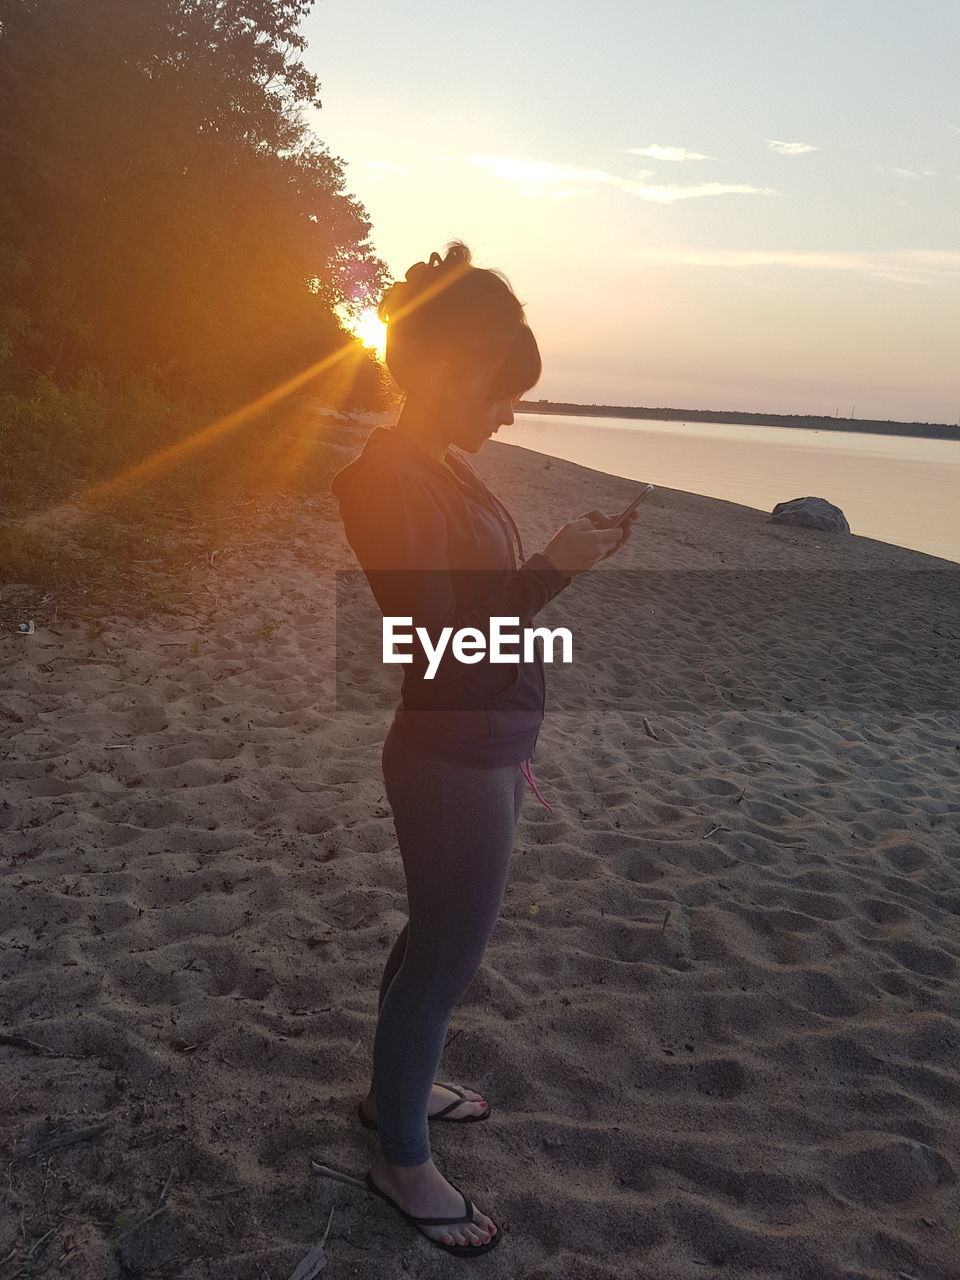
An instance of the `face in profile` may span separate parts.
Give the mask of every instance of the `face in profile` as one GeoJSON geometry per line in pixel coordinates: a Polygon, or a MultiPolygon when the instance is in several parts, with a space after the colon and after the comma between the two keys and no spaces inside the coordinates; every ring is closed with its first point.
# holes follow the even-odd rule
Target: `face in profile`
{"type": "Polygon", "coordinates": [[[490,392],[486,373],[459,380],[459,391],[451,385],[449,429],[450,443],[466,452],[476,453],[486,441],[503,426],[511,426],[514,421],[514,403],[521,396],[490,392]]]}

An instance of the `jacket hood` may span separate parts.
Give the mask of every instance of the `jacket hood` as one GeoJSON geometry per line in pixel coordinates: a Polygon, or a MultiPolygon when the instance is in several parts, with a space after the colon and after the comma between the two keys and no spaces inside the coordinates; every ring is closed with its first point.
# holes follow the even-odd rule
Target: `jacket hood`
{"type": "Polygon", "coordinates": [[[362,488],[372,468],[379,470],[385,465],[393,472],[401,472],[407,469],[425,471],[438,478],[456,498],[457,506],[462,505],[465,490],[495,513],[515,539],[520,564],[524,561],[523,543],[519,530],[511,514],[497,499],[459,451],[451,447],[446,456],[449,465],[444,465],[399,433],[385,427],[376,427],[371,432],[358,456],[334,475],[329,489],[341,505],[341,511],[359,495],[363,496],[362,488]]]}
{"type": "Polygon", "coordinates": [[[329,490],[339,499],[349,496],[363,483],[369,468],[386,464],[392,467],[398,467],[409,464],[426,468],[456,489],[459,483],[448,467],[442,464],[397,432],[385,427],[378,426],[372,430],[358,456],[334,475],[329,490]]]}

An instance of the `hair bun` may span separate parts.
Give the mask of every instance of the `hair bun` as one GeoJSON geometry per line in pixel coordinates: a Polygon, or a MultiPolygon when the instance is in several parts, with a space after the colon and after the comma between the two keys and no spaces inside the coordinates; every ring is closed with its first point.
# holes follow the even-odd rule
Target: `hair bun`
{"type": "Polygon", "coordinates": [[[442,258],[436,251],[432,252],[427,262],[420,261],[409,268],[405,274],[405,281],[418,289],[424,287],[439,273],[445,273],[458,268],[462,265],[469,265],[471,256],[468,248],[460,242],[455,242],[447,247],[446,257],[442,258]]]}
{"type": "Polygon", "coordinates": [[[388,322],[413,306],[418,295],[427,290],[431,284],[441,276],[450,276],[452,284],[456,277],[463,274],[472,263],[472,252],[463,241],[452,241],[446,247],[445,258],[434,250],[426,262],[421,261],[414,264],[405,272],[404,281],[395,281],[384,295],[378,308],[378,314],[382,322],[388,322]]]}
{"type": "Polygon", "coordinates": [[[433,274],[434,267],[442,264],[439,255],[434,252],[427,263],[420,261],[409,268],[405,274],[405,281],[416,288],[423,287],[433,274]]]}

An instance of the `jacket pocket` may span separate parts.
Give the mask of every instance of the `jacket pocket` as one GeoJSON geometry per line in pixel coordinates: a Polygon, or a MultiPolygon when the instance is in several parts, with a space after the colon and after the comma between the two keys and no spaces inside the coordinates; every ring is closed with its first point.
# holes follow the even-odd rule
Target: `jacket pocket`
{"type": "Polygon", "coordinates": [[[509,664],[497,664],[487,663],[479,664],[469,673],[468,682],[471,690],[493,703],[507,696],[517,689],[519,683],[522,664],[518,662],[509,664]]]}
{"type": "Polygon", "coordinates": [[[495,736],[512,737],[539,727],[543,717],[543,681],[542,674],[538,661],[517,664],[514,682],[507,688],[488,698],[487,702],[491,723],[491,730],[495,736]]]}

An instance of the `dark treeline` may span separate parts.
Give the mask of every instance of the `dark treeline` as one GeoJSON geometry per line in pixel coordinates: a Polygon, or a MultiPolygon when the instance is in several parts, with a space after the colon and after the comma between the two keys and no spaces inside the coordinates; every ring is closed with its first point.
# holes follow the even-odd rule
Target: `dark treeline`
{"type": "Polygon", "coordinates": [[[518,402],[518,410],[535,413],[655,419],[671,421],[692,421],[789,427],[908,436],[927,438],[960,440],[960,429],[946,424],[912,423],[879,420],[845,419],[807,415],[762,414],[736,411],[634,407],[579,404],[529,400],[518,402]]]}
{"type": "Polygon", "coordinates": [[[347,407],[382,407],[390,396],[379,363],[345,334],[334,308],[373,305],[384,287],[386,271],[371,247],[366,212],[344,189],[343,162],[330,154],[301,120],[306,106],[319,104],[319,83],[297,57],[305,42],[296,29],[314,0],[0,0],[0,502],[15,509],[63,493],[72,481],[97,479],[204,425],[201,415],[234,410],[348,344],[350,359],[337,361],[306,388],[347,407]]]}

